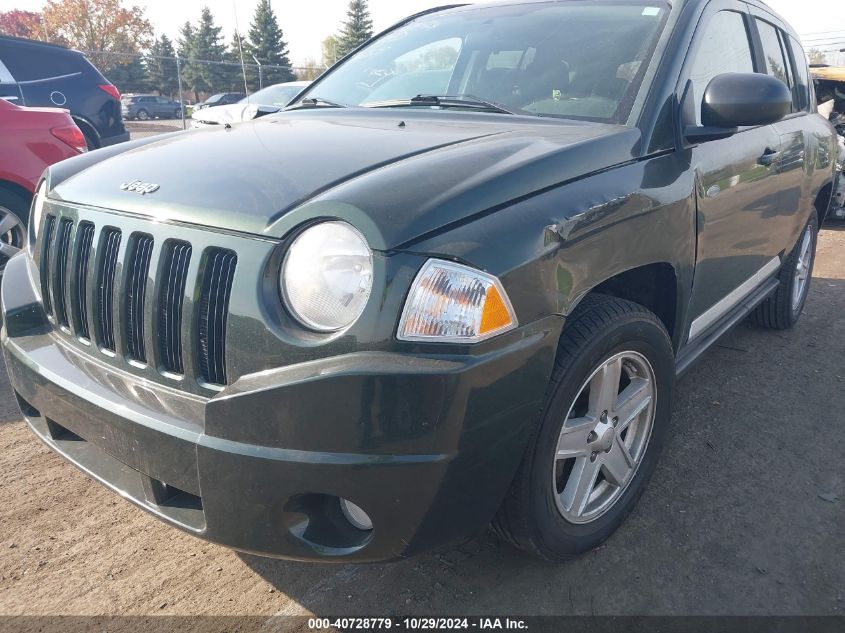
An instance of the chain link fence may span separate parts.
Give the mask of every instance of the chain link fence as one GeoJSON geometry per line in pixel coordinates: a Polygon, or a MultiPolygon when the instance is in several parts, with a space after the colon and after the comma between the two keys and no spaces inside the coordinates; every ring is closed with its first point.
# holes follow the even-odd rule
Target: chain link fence
{"type": "Polygon", "coordinates": [[[213,60],[144,54],[130,54],[96,51],[83,51],[90,60],[123,95],[154,95],[166,99],[169,103],[160,102],[160,108],[145,110],[145,120],[141,130],[130,122],[127,126],[135,137],[187,127],[186,119],[190,117],[193,106],[214,95],[222,93],[251,94],[267,86],[288,81],[304,81],[316,79],[327,69],[319,66],[282,66],[262,63],[245,52],[244,60],[213,60]]]}

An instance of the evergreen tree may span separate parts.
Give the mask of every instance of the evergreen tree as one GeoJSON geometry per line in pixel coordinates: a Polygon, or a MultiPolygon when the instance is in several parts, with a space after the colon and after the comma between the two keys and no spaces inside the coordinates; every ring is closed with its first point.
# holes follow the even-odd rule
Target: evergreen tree
{"type": "Polygon", "coordinates": [[[322,65],[327,68],[333,66],[339,59],[338,53],[339,49],[339,35],[330,35],[323,40],[321,44],[322,52],[322,65]]]}
{"type": "Polygon", "coordinates": [[[338,59],[346,55],[371,38],[373,34],[373,25],[366,0],[351,0],[347,13],[347,19],[338,37],[337,55],[338,59]]]}
{"type": "MultiPolygon", "coordinates": [[[[255,56],[262,65],[263,83],[264,87],[277,83],[294,80],[294,76],[289,58],[287,46],[283,38],[283,34],[269,0],[259,0],[248,34],[248,50],[250,57],[244,60],[250,64],[255,64],[251,57],[255,56]]],[[[258,87],[258,68],[248,68],[248,79],[252,90],[258,87]]]]}
{"type": "Polygon", "coordinates": [[[145,92],[149,90],[149,84],[145,67],[142,58],[139,56],[131,59],[131,61],[116,63],[108,74],[108,78],[118,89],[122,93],[134,93],[145,92]]]}
{"type": "Polygon", "coordinates": [[[153,44],[145,61],[148,82],[150,89],[155,90],[162,94],[173,98],[178,91],[178,83],[174,49],[173,44],[169,38],[163,34],[153,44]]]}
{"type": "Polygon", "coordinates": [[[185,92],[194,91],[194,97],[197,101],[199,99],[193,84],[193,80],[197,72],[194,68],[194,64],[191,60],[195,58],[195,45],[196,35],[194,27],[187,21],[180,29],[177,41],[177,49],[181,71],[182,81],[182,87],[185,92]]]}
{"type": "MultiPolygon", "coordinates": [[[[239,48],[239,34],[235,32],[225,55],[226,62],[231,62],[225,66],[226,81],[228,85],[227,90],[235,92],[244,92],[244,81],[241,63],[241,53],[240,49],[243,48],[244,62],[252,61],[246,48],[248,43],[240,36],[240,46],[239,48]]],[[[246,72],[249,73],[248,67],[246,72]]],[[[250,74],[247,74],[248,79],[250,74]]]]}
{"type": "Polygon", "coordinates": [[[222,62],[226,52],[221,33],[222,27],[216,26],[210,10],[207,6],[202,9],[200,21],[193,31],[192,59],[194,63],[186,69],[190,85],[195,92],[211,93],[219,91],[223,86],[225,79],[224,66],[209,62],[222,62]]]}

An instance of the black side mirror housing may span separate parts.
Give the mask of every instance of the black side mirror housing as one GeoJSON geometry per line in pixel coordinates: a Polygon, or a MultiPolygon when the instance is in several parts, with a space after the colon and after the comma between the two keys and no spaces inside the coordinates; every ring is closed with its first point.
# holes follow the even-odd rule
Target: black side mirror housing
{"type": "Polygon", "coordinates": [[[790,112],[792,104],[792,96],[788,87],[781,80],[768,75],[757,73],[726,73],[714,77],[707,86],[701,106],[702,127],[689,126],[685,130],[685,136],[691,140],[696,141],[730,136],[740,127],[766,125],[779,121],[790,112]]]}
{"type": "Polygon", "coordinates": [[[777,122],[789,113],[792,105],[792,96],[787,86],[780,80],[772,76],[756,73],[726,73],[713,78],[706,88],[702,106],[702,123],[706,126],[731,128],[735,127],[765,125],[777,122]]]}

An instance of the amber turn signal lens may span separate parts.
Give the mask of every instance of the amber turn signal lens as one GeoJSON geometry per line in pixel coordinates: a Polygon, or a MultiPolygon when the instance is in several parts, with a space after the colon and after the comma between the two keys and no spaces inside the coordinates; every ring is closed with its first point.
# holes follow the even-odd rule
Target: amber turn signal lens
{"type": "Polygon", "coordinates": [[[499,292],[495,286],[491,286],[487,291],[484,304],[479,332],[481,334],[498,331],[510,325],[511,321],[511,316],[507,307],[499,292]]]}

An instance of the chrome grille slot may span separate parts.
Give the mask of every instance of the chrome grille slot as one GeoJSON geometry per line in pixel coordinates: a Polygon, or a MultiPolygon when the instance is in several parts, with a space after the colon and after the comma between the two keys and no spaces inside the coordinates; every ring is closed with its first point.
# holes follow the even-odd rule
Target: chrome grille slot
{"type": "Polygon", "coordinates": [[[70,242],[73,223],[69,218],[62,218],[59,223],[56,239],[56,248],[53,275],[53,301],[55,305],[55,314],[58,324],[68,329],[69,325],[67,300],[68,260],[70,252],[70,242]]]}
{"type": "Polygon", "coordinates": [[[41,287],[44,309],[47,314],[52,314],[53,310],[52,301],[50,295],[50,281],[49,272],[51,269],[52,249],[56,224],[56,218],[52,215],[48,215],[45,219],[42,241],[41,253],[40,272],[41,287]]]}
{"type": "Polygon", "coordinates": [[[88,292],[88,276],[90,269],[90,259],[95,228],[91,222],[81,222],[78,227],[75,247],[76,253],[74,260],[75,264],[73,272],[74,278],[71,299],[71,311],[74,327],[78,336],[86,340],[90,339],[90,331],[87,302],[88,292]]]}
{"type": "Polygon", "coordinates": [[[213,248],[207,250],[200,297],[198,329],[198,341],[200,378],[206,383],[214,385],[227,385],[225,352],[227,316],[237,258],[233,251],[213,248]]]}
{"type": "Polygon", "coordinates": [[[181,342],[182,314],[188,270],[192,253],[192,245],[183,241],[171,241],[166,244],[162,267],[160,294],[158,299],[159,321],[158,339],[160,346],[161,363],[164,370],[176,374],[184,374],[183,354],[181,342]]]}
{"type": "Polygon", "coordinates": [[[150,235],[136,235],[132,238],[124,266],[126,272],[125,291],[126,295],[124,320],[126,346],[130,359],[143,363],[147,361],[144,339],[144,312],[147,282],[154,240],[150,235]]]}
{"type": "MultiPolygon", "coordinates": [[[[251,295],[233,294],[237,267],[248,264],[237,259],[241,248],[262,248],[268,255],[277,244],[271,241],[222,233],[176,224],[165,227],[142,218],[66,204],[55,204],[45,213],[34,256],[37,264],[43,307],[54,327],[52,335],[79,352],[127,373],[205,397],[233,382],[234,367],[227,367],[227,329],[231,301],[251,301],[251,295]]],[[[241,351],[230,349],[229,364],[241,351]]]]}
{"type": "Polygon", "coordinates": [[[115,275],[119,248],[121,239],[121,232],[113,228],[105,228],[101,233],[99,250],[102,254],[97,272],[96,325],[95,329],[98,343],[103,349],[113,352],[115,351],[115,333],[112,306],[113,308],[115,275]]]}

